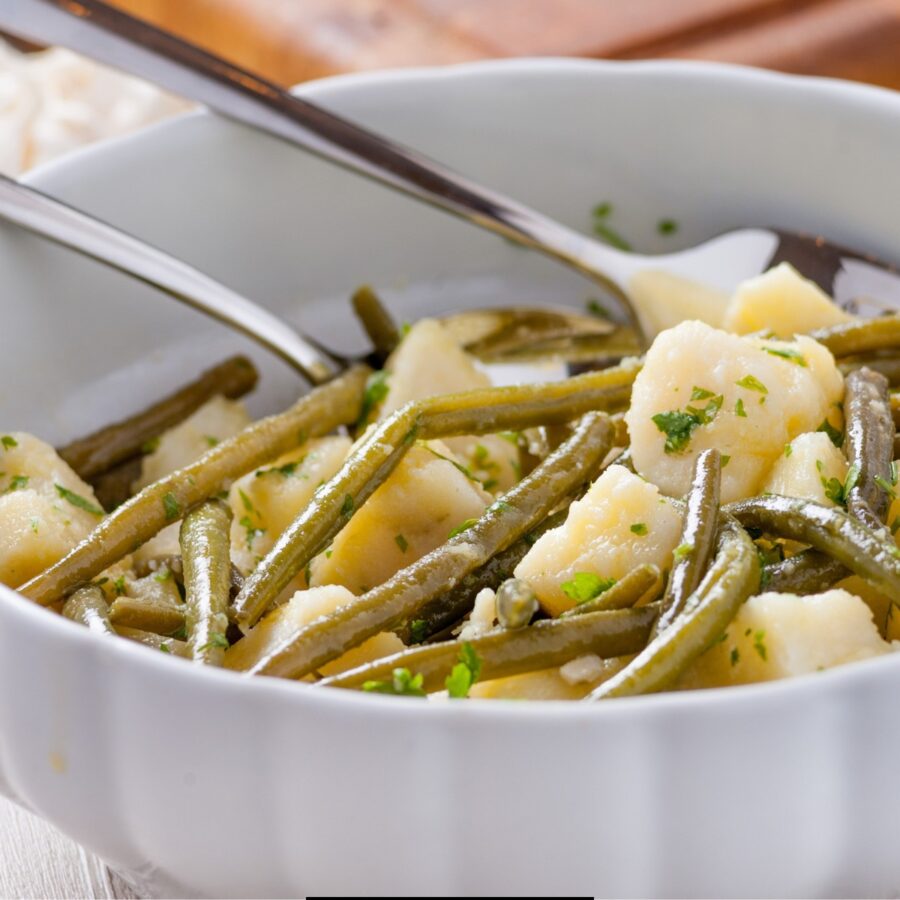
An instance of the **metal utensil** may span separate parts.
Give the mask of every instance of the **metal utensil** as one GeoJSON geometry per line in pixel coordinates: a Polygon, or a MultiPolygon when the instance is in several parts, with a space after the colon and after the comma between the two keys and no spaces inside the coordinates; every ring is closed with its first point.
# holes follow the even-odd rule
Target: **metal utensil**
{"type": "Polygon", "coordinates": [[[202,103],[225,116],[284,139],[329,160],[441,208],[526,247],[536,249],[576,269],[607,289],[617,299],[624,318],[640,333],[637,315],[628,299],[633,278],[648,271],[661,271],[726,291],[780,261],[788,261],[842,304],[872,302],[900,308],[900,275],[887,264],[813,236],[762,228],[738,229],[686,250],[658,257],[624,253],[577,232],[497,192],[484,188],[414,151],[352,123],[198,47],[95,0],[0,0],[0,26],[21,38],[62,45],[202,103]]]}

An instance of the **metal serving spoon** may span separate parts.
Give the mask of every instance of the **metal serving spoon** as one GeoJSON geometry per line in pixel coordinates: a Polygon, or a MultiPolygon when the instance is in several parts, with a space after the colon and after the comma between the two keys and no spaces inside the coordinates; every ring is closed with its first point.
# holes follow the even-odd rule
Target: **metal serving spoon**
{"type": "MultiPolygon", "coordinates": [[[[628,297],[635,277],[645,272],[663,272],[728,292],[744,279],[760,273],[779,261],[788,261],[843,305],[852,304],[865,313],[867,300],[877,311],[900,308],[900,275],[887,264],[816,237],[764,228],[749,228],[732,231],[687,250],[656,257],[625,253],[604,245],[494,191],[482,187],[422,155],[352,123],[200,48],[95,0],[0,0],[0,27],[23,39],[62,45],[202,103],[225,116],[264,131],[463,218],[525,247],[536,249],[576,269],[608,290],[617,299],[623,316],[639,335],[641,327],[628,297]]],[[[240,327],[250,332],[251,322],[244,320],[240,327]]],[[[228,320],[229,315],[220,309],[217,317],[228,320]]]]}

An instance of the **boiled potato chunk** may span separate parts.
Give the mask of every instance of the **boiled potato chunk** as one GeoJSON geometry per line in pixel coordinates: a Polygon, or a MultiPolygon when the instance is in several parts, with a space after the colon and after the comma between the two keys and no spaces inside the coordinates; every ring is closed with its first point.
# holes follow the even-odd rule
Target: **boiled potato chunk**
{"type": "Polygon", "coordinates": [[[767,331],[785,339],[817,329],[852,321],[853,317],[842,310],[813,282],[803,277],[789,263],[782,263],[764,273],[741,284],[728,304],[722,326],[726,330],[740,334],[767,331]]]}
{"type": "Polygon", "coordinates": [[[133,487],[138,490],[197,460],[218,442],[234,436],[250,424],[250,419],[242,402],[230,400],[216,395],[182,422],[162,434],[154,451],[143,458],[141,477],[133,487]]]}
{"type": "Polygon", "coordinates": [[[311,585],[340,584],[356,592],[363,593],[387,580],[396,572],[448,540],[451,531],[470,519],[478,519],[492,499],[477,482],[470,479],[450,461],[451,451],[439,441],[414,444],[390,476],[355,513],[335,538],[330,548],[313,560],[311,585]]]}
{"type": "Polygon", "coordinates": [[[3,435],[0,445],[0,570],[0,582],[12,587],[18,587],[60,559],[92,531],[102,518],[102,513],[92,490],[56,453],[50,445],[26,433],[16,432],[3,435]]]}
{"type": "Polygon", "coordinates": [[[835,589],[815,595],[799,596],[791,594],[765,593],[748,599],[725,633],[725,637],[700,657],[682,678],[680,688],[716,687],[766,681],[810,673],[891,652],[891,647],[879,634],[869,609],[862,600],[844,590],[835,589]]]}
{"type": "Polygon", "coordinates": [[[835,506],[846,478],[848,465],[842,453],[822,431],[800,435],[784,447],[784,452],[775,462],[762,487],[763,492],[808,499],[828,506],[835,506]]]}
{"type": "Polygon", "coordinates": [[[686,320],[700,320],[714,327],[721,327],[728,302],[727,293],[667,272],[655,270],[644,270],[634,275],[629,284],[629,296],[638,313],[644,332],[649,338],[686,320]]]}
{"type": "MultiPolygon", "coordinates": [[[[462,349],[444,326],[436,320],[422,319],[413,326],[387,362],[388,392],[379,412],[382,419],[408,402],[438,395],[491,387],[491,379],[478,368],[474,359],[462,349]]],[[[519,479],[519,451],[515,444],[497,435],[451,437],[444,441],[463,464],[491,491],[504,491],[519,479]]]]}
{"type": "Polygon", "coordinates": [[[785,445],[804,432],[816,431],[828,416],[834,416],[843,391],[843,380],[828,349],[804,336],[791,343],[736,336],[692,320],[661,333],[652,344],[634,386],[631,406],[625,416],[631,438],[632,457],[637,471],[670,496],[682,496],[690,486],[695,458],[704,450],[715,446],[726,458],[722,472],[722,501],[728,502],[757,494],[770,467],[783,452],[785,445]]]}
{"type": "Polygon", "coordinates": [[[681,516],[655,486],[620,466],[615,465],[608,468],[593,484],[583,499],[572,504],[565,523],[541,536],[515,569],[515,577],[527,580],[535,591],[543,609],[554,617],[575,605],[575,599],[567,594],[562,586],[572,581],[576,573],[590,573],[602,579],[620,579],[637,566],[650,563],[664,570],[671,567],[673,550],[678,545],[682,526],[681,516]]]}
{"type": "Polygon", "coordinates": [[[257,561],[270,550],[279,536],[309,503],[317,488],[337,473],[350,450],[351,442],[348,437],[336,436],[314,440],[282,456],[269,465],[253,471],[237,480],[230,489],[229,500],[234,515],[232,527],[232,547],[236,564],[244,571],[252,569],[257,561]]]}
{"type": "MultiPolygon", "coordinates": [[[[355,599],[353,594],[345,588],[337,585],[329,585],[306,590],[297,591],[289,601],[268,614],[241,640],[226,651],[223,665],[227,668],[242,671],[250,669],[299,629],[349,603],[355,599]]],[[[391,633],[380,633],[320,669],[323,675],[332,675],[405,649],[401,640],[391,633]]]]}

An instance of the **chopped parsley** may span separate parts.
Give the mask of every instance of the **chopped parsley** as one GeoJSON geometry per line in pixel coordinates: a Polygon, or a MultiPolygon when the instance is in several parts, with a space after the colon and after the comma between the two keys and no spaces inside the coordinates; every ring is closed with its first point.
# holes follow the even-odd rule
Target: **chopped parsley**
{"type": "Polygon", "coordinates": [[[164,564],[153,576],[154,580],[159,583],[164,583],[172,579],[173,575],[172,571],[164,564]]]}
{"type": "Polygon", "coordinates": [[[696,386],[694,386],[690,397],[691,401],[703,400],[711,398],[715,396],[714,392],[704,388],[696,386]]]}
{"type": "Polygon", "coordinates": [[[730,461],[732,455],[724,454],[721,457],[721,467],[724,468],[730,461]]]}
{"type": "Polygon", "coordinates": [[[7,488],[6,493],[8,493],[26,488],[30,480],[29,476],[19,475],[15,475],[11,477],[9,486],[7,488]]]}
{"type": "Polygon", "coordinates": [[[900,530],[900,516],[896,516],[891,522],[888,526],[892,535],[896,535],[898,530],[900,530]]]}
{"type": "Polygon", "coordinates": [[[681,544],[674,549],[673,554],[673,559],[677,562],[694,552],[695,547],[693,543],[687,542],[681,544]]]}
{"type": "Polygon", "coordinates": [[[730,661],[732,668],[739,662],[740,658],[740,654],[739,649],[735,647],[731,650],[730,655],[730,661]]]}
{"type": "Polygon", "coordinates": [[[518,447],[520,439],[522,436],[521,432],[515,431],[498,432],[498,436],[515,446],[518,447]]]}
{"type": "Polygon", "coordinates": [[[474,476],[470,469],[452,458],[445,455],[437,451],[427,443],[422,442],[421,446],[440,459],[451,464],[469,480],[479,484],[481,483],[480,479],[474,476]]]}
{"type": "Polygon", "coordinates": [[[251,550],[253,542],[256,536],[265,533],[266,529],[256,526],[248,514],[239,519],[239,525],[245,529],[245,538],[247,550],[251,550]]]}
{"type": "Polygon", "coordinates": [[[768,393],[768,390],[766,386],[751,374],[748,374],[736,382],[735,383],[740,387],[750,390],[756,391],[764,395],[768,393]]]}
{"type": "Polygon", "coordinates": [[[4,435],[0,438],[0,442],[4,450],[9,450],[18,446],[17,440],[10,435],[4,435]]]}
{"type": "Polygon", "coordinates": [[[767,661],[767,649],[764,642],[765,636],[765,630],[758,630],[753,635],[753,647],[763,661],[767,661]]]}
{"type": "MultiPolygon", "coordinates": [[[[272,474],[278,474],[285,478],[288,478],[296,474],[297,470],[303,463],[306,457],[302,457],[301,459],[286,463],[281,466],[258,470],[255,474],[255,477],[260,478],[272,474]]],[[[305,480],[307,476],[301,473],[299,477],[305,480]]]]}
{"type": "Polygon", "coordinates": [[[590,298],[585,303],[586,310],[592,315],[598,318],[606,320],[610,319],[611,316],[608,310],[600,301],[595,298],[590,298]]]}
{"type": "Polygon", "coordinates": [[[787,360],[802,367],[806,367],[807,363],[805,357],[798,351],[792,348],[780,347],[763,347],[764,352],[787,360]]]}
{"type": "Polygon", "coordinates": [[[792,444],[787,442],[784,447],[784,455],[787,459],[792,455],[793,451],[792,444]]]}
{"type": "Polygon", "coordinates": [[[126,588],[125,581],[125,576],[120,576],[115,579],[113,583],[116,595],[121,597],[125,592],[126,588]]]}
{"type": "Polygon", "coordinates": [[[667,219],[661,219],[657,224],[657,230],[659,234],[666,236],[674,234],[678,231],[679,226],[676,220],[665,218],[667,219]]]}
{"type": "Polygon", "coordinates": [[[140,448],[141,452],[146,455],[152,454],[159,448],[160,439],[158,436],[149,439],[143,442],[140,448]]]}
{"type": "Polygon", "coordinates": [[[471,686],[477,682],[482,668],[482,661],[470,643],[463,643],[457,662],[446,679],[445,686],[451,698],[461,699],[468,697],[471,686]]]}
{"type": "Polygon", "coordinates": [[[631,244],[617,231],[602,221],[595,218],[592,226],[594,235],[613,247],[626,252],[630,252],[632,248],[631,244]]]}
{"type": "Polygon", "coordinates": [[[561,584],[561,589],[566,596],[575,601],[576,605],[589,602],[614,586],[617,580],[613,578],[603,578],[591,572],[575,572],[571,580],[561,584]]]}
{"type": "Polygon", "coordinates": [[[33,516],[30,521],[30,525],[31,529],[34,534],[39,534],[39,519],[33,516]]]}
{"type": "Polygon", "coordinates": [[[164,642],[159,645],[160,651],[166,654],[171,654],[172,651],[168,643],[164,642]]]}
{"type": "Polygon", "coordinates": [[[896,492],[893,484],[883,477],[877,474],[873,479],[876,485],[882,489],[892,500],[897,498],[896,492]]]}
{"type": "Polygon", "coordinates": [[[409,546],[407,541],[403,534],[397,534],[394,539],[401,552],[405,553],[409,546]]]}
{"type": "Polygon", "coordinates": [[[860,473],[860,468],[857,464],[853,464],[848,469],[843,490],[843,500],[846,501],[851,491],[857,486],[861,472],[860,473]]]}
{"type": "Polygon", "coordinates": [[[631,524],[630,531],[635,534],[641,536],[645,536],[648,532],[648,528],[646,524],[641,522],[631,524]]]}
{"type": "Polygon", "coordinates": [[[827,479],[821,476],[821,481],[824,491],[826,497],[837,505],[844,505],[846,501],[845,498],[845,487],[838,478],[834,477],[827,479]]]}
{"type": "Polygon", "coordinates": [[[349,517],[353,513],[354,507],[354,499],[352,495],[346,494],[342,503],[340,514],[345,517],[349,517]]]}
{"type": "Polygon", "coordinates": [[[58,495],[72,505],[78,508],[97,516],[103,516],[104,512],[100,507],[78,494],[57,483],[54,485],[58,495]]]}
{"type": "Polygon", "coordinates": [[[461,523],[449,532],[448,539],[452,539],[462,533],[474,526],[478,521],[478,519],[470,518],[461,523]]]}
{"type": "Polygon", "coordinates": [[[223,633],[215,631],[210,632],[208,642],[198,649],[201,651],[215,649],[227,649],[230,645],[226,637],[223,633]]]}
{"type": "Polygon", "coordinates": [[[737,417],[741,417],[746,418],[747,414],[745,410],[743,400],[740,398],[738,398],[735,404],[734,412],[737,417]]]}
{"type": "Polygon", "coordinates": [[[162,499],[166,522],[176,521],[181,516],[181,505],[175,496],[171,492],[167,492],[162,499]]]}
{"type": "Polygon", "coordinates": [[[357,422],[358,427],[365,425],[374,409],[385,400],[389,391],[388,379],[390,375],[381,369],[368,377],[363,397],[361,410],[357,422]]]}
{"type": "Polygon", "coordinates": [[[613,212],[614,208],[613,204],[607,201],[605,201],[598,204],[593,208],[592,213],[593,217],[602,219],[608,217],[613,212]]]}
{"type": "Polygon", "coordinates": [[[817,432],[821,432],[826,433],[836,448],[841,448],[844,438],[843,432],[835,428],[826,418],[817,429],[817,432]]]}
{"type": "Polygon", "coordinates": [[[683,451],[688,445],[692,432],[701,424],[699,419],[690,413],[675,410],[654,415],[652,420],[660,431],[666,435],[664,449],[665,453],[677,453],[683,451]]]}
{"type": "Polygon", "coordinates": [[[221,439],[211,435],[204,435],[204,439],[208,446],[212,448],[218,445],[221,439]]]}
{"type": "Polygon", "coordinates": [[[391,681],[382,681],[372,680],[364,682],[362,689],[367,692],[373,692],[399,696],[414,696],[425,697],[423,686],[424,679],[422,674],[412,675],[407,667],[393,669],[391,681]]]}
{"type": "Polygon", "coordinates": [[[410,624],[410,637],[412,642],[417,644],[423,642],[427,636],[427,625],[426,620],[418,619],[412,621],[410,624]]]}

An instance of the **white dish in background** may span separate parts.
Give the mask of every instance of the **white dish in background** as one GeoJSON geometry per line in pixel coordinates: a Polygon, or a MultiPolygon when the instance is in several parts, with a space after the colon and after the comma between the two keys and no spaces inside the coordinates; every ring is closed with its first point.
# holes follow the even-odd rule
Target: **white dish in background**
{"type": "MultiPolygon", "coordinates": [[[[607,702],[602,704],[420,703],[200,670],[124,641],[106,641],[0,588],[0,790],[44,816],[152,893],[225,896],[466,893],[745,896],[897,896],[900,864],[889,847],[898,814],[895,749],[900,741],[900,658],[889,657],[779,684],[607,702]]],[[[900,258],[900,96],[861,86],[694,64],[521,61],[341,78],[304,86],[302,93],[418,148],[573,225],[586,228],[595,203],[613,201],[616,226],[645,250],[687,245],[732,226],[758,224],[812,230],[894,260],[900,258]],[[679,220],[675,238],[655,233],[661,218],[679,220]]],[[[346,350],[364,345],[344,299],[360,281],[376,284],[402,318],[505,296],[562,299],[579,305],[594,292],[582,279],[549,262],[240,127],[198,113],[78,155],[33,174],[31,182],[158,243],[346,350]]],[[[57,442],[133,410],[232,349],[257,353],[246,341],[129,281],[5,226],[0,229],[3,428],[24,428],[57,442]]],[[[298,381],[278,362],[267,361],[257,412],[288,403],[298,381]]]]}

